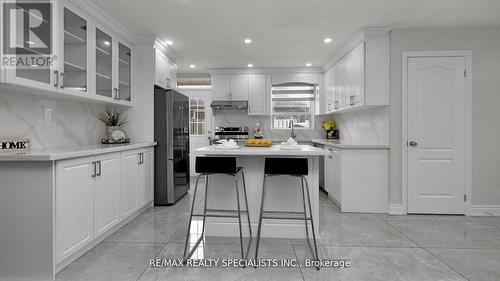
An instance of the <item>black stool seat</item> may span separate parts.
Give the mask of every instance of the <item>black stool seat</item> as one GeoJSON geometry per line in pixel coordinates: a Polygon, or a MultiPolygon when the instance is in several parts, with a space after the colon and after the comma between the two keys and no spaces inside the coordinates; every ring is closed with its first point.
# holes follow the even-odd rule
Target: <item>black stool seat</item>
{"type": "Polygon", "coordinates": [[[272,175],[292,175],[303,176],[308,175],[308,162],[306,158],[265,158],[265,174],[272,175]]]}
{"type": "Polygon", "coordinates": [[[237,174],[238,170],[236,163],[236,157],[196,157],[195,170],[197,173],[204,174],[237,174]]]}

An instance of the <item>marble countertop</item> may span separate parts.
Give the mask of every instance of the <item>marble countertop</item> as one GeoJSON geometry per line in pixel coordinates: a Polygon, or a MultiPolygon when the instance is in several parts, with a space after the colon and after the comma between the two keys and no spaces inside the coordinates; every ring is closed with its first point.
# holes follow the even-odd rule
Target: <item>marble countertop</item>
{"type": "Polygon", "coordinates": [[[88,156],[107,153],[116,152],[147,147],[155,146],[157,142],[139,142],[137,143],[121,144],[109,145],[111,144],[103,145],[99,144],[93,145],[83,145],[65,146],[41,149],[34,149],[30,151],[21,153],[4,153],[0,154],[0,161],[51,161],[88,156]]]}
{"type": "Polygon", "coordinates": [[[315,143],[333,147],[348,149],[389,149],[391,145],[385,144],[373,144],[357,143],[353,143],[343,142],[339,140],[325,139],[313,139],[312,142],[315,143]]]}
{"type": "Polygon", "coordinates": [[[203,147],[195,150],[190,153],[197,155],[216,155],[239,156],[320,156],[327,155],[328,151],[308,145],[301,145],[301,150],[284,150],[280,149],[281,145],[273,145],[270,147],[251,147],[241,146],[236,149],[218,149],[213,145],[211,146],[203,147]]]}

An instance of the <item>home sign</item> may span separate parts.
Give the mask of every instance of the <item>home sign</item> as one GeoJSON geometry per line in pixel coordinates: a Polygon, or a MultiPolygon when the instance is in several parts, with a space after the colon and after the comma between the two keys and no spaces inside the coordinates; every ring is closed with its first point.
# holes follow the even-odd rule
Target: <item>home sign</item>
{"type": "Polygon", "coordinates": [[[19,137],[9,138],[1,138],[0,136],[0,153],[17,152],[25,152],[30,150],[30,139],[28,138],[19,137]]]}

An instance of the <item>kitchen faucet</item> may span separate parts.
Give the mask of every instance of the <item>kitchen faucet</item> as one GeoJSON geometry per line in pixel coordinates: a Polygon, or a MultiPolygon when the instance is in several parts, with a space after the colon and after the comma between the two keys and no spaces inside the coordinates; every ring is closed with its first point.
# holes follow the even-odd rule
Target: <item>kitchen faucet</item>
{"type": "Polygon", "coordinates": [[[291,133],[290,137],[295,139],[296,136],[294,130],[294,121],[292,120],[290,120],[289,124],[289,128],[291,128],[291,133]]]}

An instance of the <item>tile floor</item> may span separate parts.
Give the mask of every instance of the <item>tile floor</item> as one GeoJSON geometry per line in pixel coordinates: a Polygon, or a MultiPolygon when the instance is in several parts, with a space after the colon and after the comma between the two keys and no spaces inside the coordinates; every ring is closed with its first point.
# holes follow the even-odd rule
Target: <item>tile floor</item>
{"type": "MultiPolygon", "coordinates": [[[[320,256],[325,259],[348,259],[352,265],[348,268],[322,268],[319,272],[313,268],[284,267],[274,268],[232,268],[225,267],[203,268],[149,268],[149,258],[181,258],[190,204],[190,193],[172,207],[157,207],[147,210],[59,273],[55,280],[129,281],[164,280],[350,280],[411,280],[420,281],[447,280],[500,281],[500,217],[428,216],[424,215],[394,216],[383,214],[363,214],[341,213],[322,191],[320,198],[320,231],[318,239],[320,256]]],[[[259,250],[259,258],[294,258],[301,261],[312,256],[302,239],[264,239],[259,250]]],[[[208,237],[195,254],[198,258],[239,258],[240,251],[238,239],[214,237],[208,237]]],[[[255,250],[251,246],[250,257],[255,250]]]]}

